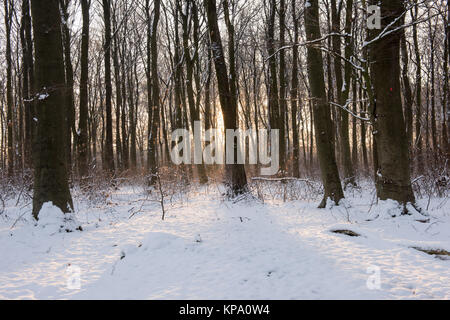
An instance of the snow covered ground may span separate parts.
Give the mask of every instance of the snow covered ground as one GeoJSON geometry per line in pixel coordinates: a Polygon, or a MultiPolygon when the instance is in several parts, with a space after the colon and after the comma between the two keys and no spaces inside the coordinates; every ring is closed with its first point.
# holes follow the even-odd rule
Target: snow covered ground
{"type": "MultiPolygon", "coordinates": [[[[216,187],[199,189],[167,206],[166,221],[161,221],[161,210],[158,203],[147,201],[141,189],[127,186],[113,192],[103,204],[92,205],[76,198],[76,218],[83,228],[82,232],[58,232],[63,222],[59,210],[47,205],[38,224],[32,222],[29,205],[15,207],[16,201],[9,201],[0,219],[0,298],[5,299],[356,299],[450,299],[450,260],[426,254],[413,248],[450,250],[450,201],[446,199],[431,199],[429,206],[430,221],[419,215],[391,217],[399,212],[394,203],[386,202],[372,204],[373,195],[369,192],[349,192],[343,205],[322,210],[316,208],[318,201],[260,201],[252,198],[233,203],[223,200],[216,187]],[[342,228],[362,235],[358,238],[331,232],[342,228]]],[[[424,208],[429,204],[426,199],[419,202],[424,208]]]]}

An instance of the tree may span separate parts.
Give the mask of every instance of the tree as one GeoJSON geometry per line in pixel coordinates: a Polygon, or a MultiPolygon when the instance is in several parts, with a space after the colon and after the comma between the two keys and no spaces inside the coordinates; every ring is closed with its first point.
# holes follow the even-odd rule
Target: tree
{"type": "Polygon", "coordinates": [[[13,120],[13,106],[14,102],[13,99],[12,76],[12,67],[11,44],[11,28],[13,13],[12,2],[9,0],[4,0],[5,19],[6,33],[6,53],[7,75],[6,86],[7,120],[7,139],[8,143],[7,147],[8,163],[8,176],[11,177],[14,175],[14,158],[15,151],[14,153],[13,120]]]}
{"type": "MultiPolygon", "coordinates": [[[[278,86],[277,73],[277,65],[275,47],[275,30],[276,4],[276,0],[270,0],[269,15],[267,25],[267,41],[268,67],[269,68],[268,73],[268,97],[269,119],[270,129],[276,129],[283,130],[280,125],[281,121],[278,86]]],[[[285,152],[284,151],[279,144],[281,153],[285,152]]],[[[281,140],[281,134],[280,137],[281,140]]]]}
{"type": "Polygon", "coordinates": [[[401,48],[403,65],[402,74],[402,78],[404,90],[405,108],[405,118],[407,134],[408,146],[410,147],[411,145],[413,133],[413,96],[408,74],[408,51],[406,42],[406,38],[404,30],[403,31],[401,41],[401,48]]]}
{"type": "Polygon", "coordinates": [[[65,101],[66,105],[66,128],[67,132],[66,137],[67,140],[66,145],[66,156],[69,170],[71,169],[72,163],[72,157],[71,153],[72,141],[71,137],[73,132],[75,139],[77,136],[75,129],[75,118],[74,95],[74,72],[72,64],[71,43],[71,36],[68,21],[69,16],[68,9],[71,0],[60,0],[61,17],[62,21],[61,25],[62,27],[63,46],[65,67],[66,91],[65,101]]]}
{"type": "MultiPolygon", "coordinates": [[[[298,50],[298,46],[293,46],[292,61],[292,70],[291,93],[291,105],[293,138],[293,173],[294,177],[300,177],[299,164],[299,134],[297,121],[298,115],[298,87],[299,83],[298,76],[298,61],[299,57],[298,50]]],[[[297,43],[299,38],[299,30],[298,26],[299,22],[299,19],[296,13],[296,0],[292,0],[292,15],[294,26],[294,42],[297,43]]]]}
{"type": "Polygon", "coordinates": [[[448,130],[450,127],[447,122],[447,118],[450,113],[450,92],[449,83],[450,79],[449,76],[450,44],[450,1],[447,1],[447,18],[445,12],[443,13],[444,26],[446,25],[445,31],[444,48],[444,60],[443,64],[444,76],[443,92],[442,105],[442,147],[443,153],[447,155],[447,157],[450,156],[450,144],[448,139],[449,135],[448,130]]]}
{"type": "Polygon", "coordinates": [[[61,33],[61,20],[54,17],[59,17],[59,7],[58,0],[48,0],[44,6],[41,0],[31,0],[31,10],[33,18],[33,27],[35,47],[36,84],[38,92],[37,101],[37,122],[36,153],[34,161],[34,181],[33,214],[37,220],[43,204],[47,202],[51,202],[65,213],[71,212],[73,205],[69,187],[67,170],[65,158],[66,154],[66,139],[64,106],[65,88],[64,63],[61,33]]]}
{"type": "Polygon", "coordinates": [[[115,134],[116,154],[116,158],[117,168],[123,170],[125,169],[124,159],[123,144],[122,146],[120,127],[121,129],[121,111],[123,108],[122,85],[121,78],[119,60],[119,33],[117,20],[118,2],[113,3],[112,19],[112,23],[114,31],[113,42],[113,60],[114,76],[116,96],[116,109],[115,118],[116,130],[115,134]]]}
{"type": "Polygon", "coordinates": [[[25,112],[25,141],[24,148],[25,168],[32,168],[32,151],[34,147],[33,140],[35,129],[35,121],[32,120],[35,118],[35,104],[32,97],[34,89],[34,69],[33,52],[32,31],[29,0],[22,0],[22,7],[21,38],[22,49],[23,79],[23,96],[25,112]]]}
{"type": "Polygon", "coordinates": [[[114,163],[113,140],[112,115],[112,91],[111,68],[111,7],[110,0],[103,0],[103,7],[105,30],[104,56],[105,78],[105,101],[106,123],[106,137],[104,147],[105,152],[104,155],[105,156],[104,169],[110,173],[114,173],[114,163]]]}
{"type": "MultiPolygon", "coordinates": [[[[344,64],[344,75],[342,74],[341,49],[341,36],[333,36],[333,50],[336,55],[334,61],[336,84],[337,99],[339,104],[343,106],[346,105],[349,96],[351,81],[352,68],[350,64],[346,62],[344,64]]],[[[338,112],[340,119],[339,123],[340,143],[340,150],[343,167],[344,184],[355,184],[355,175],[351,157],[349,137],[349,116],[347,111],[340,109],[338,112]]],[[[339,8],[336,4],[336,0],[331,0],[332,10],[332,31],[336,34],[340,32],[340,15],[342,8],[343,2],[339,0],[339,8]]],[[[352,15],[353,1],[351,0],[347,0],[346,15],[345,34],[347,35],[351,34],[352,28],[352,15]]],[[[349,37],[345,37],[345,59],[348,60],[351,58],[352,50],[352,41],[349,37]]]]}
{"type": "MultiPolygon", "coordinates": [[[[356,185],[354,163],[352,162],[349,137],[349,113],[341,109],[341,119],[340,128],[341,136],[342,156],[344,167],[344,185],[353,184],[351,185],[356,185]]],[[[344,87],[340,89],[338,86],[338,91],[341,90],[342,94],[340,104],[345,105],[349,99],[350,93],[351,79],[353,72],[351,64],[349,62],[352,58],[354,41],[352,37],[345,37],[345,47],[344,51],[346,61],[344,65],[344,87]]],[[[345,19],[345,27],[344,31],[346,35],[350,35],[352,32],[352,24],[353,0],[347,0],[345,19]]],[[[355,96],[353,100],[356,100],[355,96]]]]}
{"type": "Polygon", "coordinates": [[[81,0],[82,14],[83,24],[82,29],[81,58],[80,93],[79,102],[80,106],[79,111],[79,132],[77,140],[78,144],[78,163],[79,175],[82,177],[86,176],[88,172],[88,94],[89,70],[89,41],[90,19],[89,15],[90,5],[90,0],[81,0]]]}
{"type": "MultiPolygon", "coordinates": [[[[286,68],[286,61],[285,50],[281,50],[279,54],[279,100],[280,98],[279,106],[280,110],[279,117],[279,123],[278,127],[280,131],[280,166],[283,171],[286,171],[286,155],[286,122],[287,110],[286,95],[287,91],[286,68]]],[[[285,0],[280,0],[279,9],[279,47],[283,48],[285,44],[286,14],[286,7],[285,0]]]]}
{"type": "Polygon", "coordinates": [[[428,10],[428,17],[429,33],[428,35],[430,43],[430,63],[429,61],[430,69],[429,81],[431,88],[430,94],[431,106],[430,116],[431,128],[431,133],[432,147],[431,151],[433,155],[434,162],[437,163],[437,159],[438,153],[437,154],[438,145],[437,138],[436,115],[436,95],[435,82],[436,78],[435,73],[435,46],[436,28],[433,28],[432,21],[430,14],[430,10],[428,10]]]}
{"type": "MultiPolygon", "coordinates": [[[[198,58],[198,50],[196,50],[193,57],[191,58],[189,42],[190,30],[193,29],[193,45],[198,48],[198,10],[194,1],[188,0],[185,7],[186,12],[183,14],[180,6],[179,9],[182,20],[183,34],[183,41],[184,59],[186,66],[186,88],[189,108],[190,116],[191,129],[193,132],[195,122],[200,120],[200,111],[198,105],[199,99],[197,96],[197,104],[195,100],[193,84],[194,72],[194,63],[198,58]],[[192,27],[192,23],[195,25],[192,27]]],[[[203,164],[198,164],[196,167],[198,172],[200,183],[204,184],[208,182],[205,168],[203,164]]],[[[196,80],[196,81],[199,86],[198,81],[196,80]]]]}
{"type": "MultiPolygon", "coordinates": [[[[215,0],[204,0],[207,16],[208,28],[216,74],[220,100],[225,127],[225,129],[237,129],[237,101],[230,88],[229,77],[225,60],[223,47],[218,24],[216,5],[215,0]]],[[[229,196],[235,196],[241,194],[247,191],[247,182],[244,165],[238,164],[226,164],[226,181],[229,188],[229,196]]],[[[234,154],[237,155],[237,142],[234,140],[234,154]]]]}
{"type": "MultiPolygon", "coordinates": [[[[415,23],[413,26],[413,39],[415,51],[416,67],[416,117],[415,126],[416,136],[415,145],[417,152],[417,162],[422,164],[422,159],[423,139],[421,119],[422,113],[422,69],[421,56],[419,48],[418,37],[417,25],[415,23]]],[[[418,18],[418,2],[419,1],[415,0],[414,13],[412,8],[411,10],[412,19],[415,20],[418,18]]]]}
{"type": "MultiPolygon", "coordinates": [[[[324,187],[324,198],[319,207],[324,208],[328,199],[333,200],[337,205],[344,196],[337,167],[335,154],[334,141],[332,129],[333,128],[330,115],[330,110],[326,95],[322,55],[320,50],[312,44],[307,47],[307,57],[309,80],[311,91],[311,97],[313,104],[313,110],[315,134],[317,148],[317,152],[320,165],[322,179],[324,187]]],[[[319,7],[318,0],[309,0],[310,6],[305,8],[305,28],[308,42],[313,42],[321,38],[319,19],[319,7]]]]}
{"type": "MultiPolygon", "coordinates": [[[[369,48],[371,67],[371,74],[376,104],[374,108],[374,138],[376,142],[378,166],[376,176],[376,180],[378,196],[381,200],[392,199],[404,204],[415,201],[411,185],[408,146],[405,123],[403,116],[400,79],[401,74],[400,65],[400,42],[402,35],[401,26],[403,22],[402,16],[405,9],[402,0],[381,0],[382,30],[375,29],[369,31],[369,37],[372,42],[369,48]],[[381,34],[388,25],[389,34],[381,34]]],[[[379,1],[372,1],[373,5],[379,1]]]]}
{"type": "Polygon", "coordinates": [[[148,161],[150,178],[149,185],[154,185],[157,181],[158,165],[156,156],[157,134],[159,126],[159,100],[160,98],[158,78],[158,62],[157,58],[158,54],[157,47],[157,31],[160,14],[160,0],[155,0],[154,5],[154,11],[153,22],[150,30],[150,19],[149,4],[147,0],[148,28],[148,33],[150,33],[149,40],[151,41],[149,49],[150,49],[150,57],[147,58],[151,65],[152,87],[152,99],[149,103],[149,124],[148,153],[149,159],[148,161]]]}

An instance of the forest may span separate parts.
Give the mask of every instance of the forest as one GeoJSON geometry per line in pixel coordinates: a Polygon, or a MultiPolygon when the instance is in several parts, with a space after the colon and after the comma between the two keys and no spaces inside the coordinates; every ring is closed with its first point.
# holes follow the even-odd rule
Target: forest
{"type": "Polygon", "coordinates": [[[230,299],[411,299],[450,299],[450,217],[450,123],[450,1],[439,0],[257,0],[3,0],[0,15],[0,246],[7,257],[0,265],[0,298],[5,299],[230,299]]]}

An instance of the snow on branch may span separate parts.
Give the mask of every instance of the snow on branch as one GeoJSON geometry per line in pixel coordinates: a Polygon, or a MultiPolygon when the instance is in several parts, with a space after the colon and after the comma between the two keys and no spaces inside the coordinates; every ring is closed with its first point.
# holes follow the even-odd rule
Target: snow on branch
{"type": "Polygon", "coordinates": [[[317,39],[300,43],[295,43],[284,46],[279,48],[271,55],[265,58],[264,62],[266,62],[279,53],[284,50],[293,49],[291,48],[310,45],[322,42],[330,37],[334,36],[345,37],[351,37],[351,35],[350,34],[338,33],[330,33],[318,39],[317,39]]]}
{"type": "Polygon", "coordinates": [[[348,108],[351,103],[353,103],[353,100],[350,99],[346,102],[345,106],[343,106],[339,104],[332,102],[330,102],[331,105],[336,106],[342,109],[347,112],[354,117],[362,121],[370,122],[371,121],[369,118],[365,118],[357,115],[354,113],[349,109],[348,108]]]}

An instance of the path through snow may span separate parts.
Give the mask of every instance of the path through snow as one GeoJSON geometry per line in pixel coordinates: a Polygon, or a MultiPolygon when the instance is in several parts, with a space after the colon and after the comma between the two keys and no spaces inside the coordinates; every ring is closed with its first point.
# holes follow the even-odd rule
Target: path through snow
{"type": "MultiPolygon", "coordinates": [[[[450,261],[443,261],[410,248],[416,246],[450,250],[450,205],[438,198],[430,206],[439,210],[430,210],[432,218],[430,223],[416,222],[413,217],[387,217],[386,212],[392,211],[392,204],[386,203],[374,207],[369,214],[370,196],[352,197],[342,206],[318,211],[315,202],[274,202],[263,204],[253,200],[234,203],[222,201],[216,192],[210,191],[199,192],[182,204],[169,210],[166,221],[161,221],[159,209],[156,204],[144,205],[144,211],[128,220],[129,211],[143,195],[134,192],[132,188],[124,188],[114,193],[106,207],[88,208],[79,203],[77,217],[84,227],[84,232],[64,233],[52,233],[34,226],[29,222],[20,222],[11,230],[11,219],[2,219],[0,223],[0,245],[2,252],[0,263],[0,298],[5,299],[227,299],[360,299],[413,298],[450,299],[450,261]],[[81,290],[67,289],[67,266],[78,266],[81,271],[81,290]],[[378,267],[380,271],[381,289],[369,290],[367,280],[378,267]],[[330,233],[335,228],[345,228],[360,233],[363,237],[352,237],[330,233]],[[365,220],[378,216],[373,222],[365,220]]],[[[10,216],[21,214],[18,208],[7,208],[10,216]]]]}

